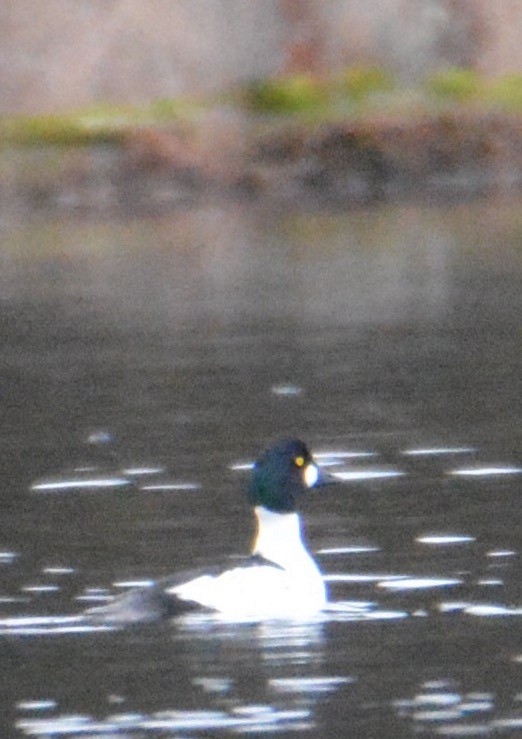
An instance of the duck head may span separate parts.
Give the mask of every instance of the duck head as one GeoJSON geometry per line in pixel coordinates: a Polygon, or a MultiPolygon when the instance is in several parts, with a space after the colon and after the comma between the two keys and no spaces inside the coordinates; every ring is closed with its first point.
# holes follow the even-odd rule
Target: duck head
{"type": "Polygon", "coordinates": [[[279,440],[275,443],[262,454],[256,462],[252,471],[248,492],[249,501],[254,507],[261,506],[271,511],[281,513],[289,513],[296,511],[296,500],[304,493],[315,487],[337,482],[335,478],[322,472],[314,460],[306,444],[298,439],[293,438],[279,440]]]}

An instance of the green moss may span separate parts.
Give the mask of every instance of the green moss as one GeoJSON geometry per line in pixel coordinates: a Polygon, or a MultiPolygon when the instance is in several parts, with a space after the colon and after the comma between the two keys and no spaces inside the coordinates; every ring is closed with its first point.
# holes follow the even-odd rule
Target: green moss
{"type": "Polygon", "coordinates": [[[78,111],[59,114],[32,116],[0,116],[0,141],[29,145],[44,143],[65,145],[70,144],[77,145],[120,141],[128,130],[141,126],[160,124],[169,121],[186,120],[192,118],[197,109],[196,105],[170,99],[158,101],[144,106],[125,106],[99,105],[78,111]]]}
{"type": "Polygon", "coordinates": [[[342,97],[346,97],[356,102],[361,102],[373,94],[392,91],[395,87],[395,81],[392,74],[388,70],[378,67],[370,67],[356,66],[348,69],[339,77],[335,84],[337,91],[342,97]]]}
{"type": "Polygon", "coordinates": [[[307,113],[318,114],[335,113],[339,106],[339,102],[345,100],[351,103],[361,103],[377,93],[390,92],[395,89],[395,82],[392,74],[386,70],[379,67],[364,67],[360,66],[347,69],[341,75],[329,80],[322,80],[310,75],[299,75],[261,80],[252,83],[244,90],[243,101],[250,110],[256,113],[291,114],[307,113]]]}
{"type": "Polygon", "coordinates": [[[522,110],[522,74],[513,74],[505,75],[488,81],[485,94],[487,99],[510,110],[518,111],[522,110]]]}
{"type": "Polygon", "coordinates": [[[314,112],[328,102],[328,92],[325,86],[312,76],[304,75],[291,76],[293,77],[262,80],[251,83],[244,91],[244,99],[248,108],[257,113],[266,113],[287,114],[309,112],[314,112]]]}
{"type": "Polygon", "coordinates": [[[164,98],[153,102],[143,110],[149,119],[157,122],[166,121],[190,120],[198,116],[205,109],[212,106],[212,101],[209,101],[206,106],[195,101],[183,98],[164,98]]]}
{"type": "Polygon", "coordinates": [[[483,90],[483,83],[479,74],[475,70],[458,67],[454,67],[439,71],[429,76],[425,82],[425,86],[429,94],[433,95],[437,98],[448,101],[461,102],[468,101],[474,97],[478,96],[483,90]]]}
{"type": "Polygon", "coordinates": [[[46,115],[26,117],[17,116],[13,117],[3,117],[0,121],[0,139],[14,143],[29,144],[49,143],[54,144],[85,144],[93,142],[113,141],[121,135],[121,117],[93,110],[88,112],[74,114],[70,113],[61,115],[46,115]]]}

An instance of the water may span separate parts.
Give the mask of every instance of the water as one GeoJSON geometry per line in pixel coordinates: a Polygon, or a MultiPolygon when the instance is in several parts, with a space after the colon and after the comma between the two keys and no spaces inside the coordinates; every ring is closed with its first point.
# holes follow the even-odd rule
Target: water
{"type": "Polygon", "coordinates": [[[305,734],[318,737],[517,736],[522,732],[522,693],[520,481],[522,208],[520,200],[491,200],[448,207],[390,206],[347,213],[266,212],[242,205],[215,205],[162,218],[124,222],[46,219],[4,227],[0,247],[1,413],[0,625],[2,737],[180,737],[305,734]],[[159,576],[247,551],[254,530],[242,492],[253,456],[274,436],[299,434],[312,446],[321,464],[345,480],[302,503],[307,535],[330,585],[331,610],[315,623],[229,624],[195,618],[122,630],[96,629],[73,617],[115,592],[159,576]],[[112,433],[114,446],[85,442],[100,429],[112,433]]]}

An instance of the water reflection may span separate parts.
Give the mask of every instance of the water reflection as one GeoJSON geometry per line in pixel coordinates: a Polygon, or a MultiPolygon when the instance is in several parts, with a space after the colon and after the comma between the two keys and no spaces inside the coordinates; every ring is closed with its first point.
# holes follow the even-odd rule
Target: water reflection
{"type": "Polygon", "coordinates": [[[82,617],[74,616],[40,616],[32,617],[28,616],[26,617],[20,617],[0,619],[0,635],[19,636],[40,636],[90,633],[100,631],[112,631],[112,627],[104,625],[93,625],[86,622],[82,617]]]}
{"type": "Polygon", "coordinates": [[[372,469],[367,469],[365,470],[354,470],[335,472],[333,474],[340,479],[346,481],[368,480],[373,479],[396,477],[402,477],[405,473],[398,470],[372,469]]]}
{"type": "Polygon", "coordinates": [[[452,470],[450,474],[462,476],[475,477],[517,474],[522,474],[522,468],[516,467],[489,466],[487,467],[480,467],[468,468],[452,470]]]}
{"type": "Polygon", "coordinates": [[[275,395],[288,396],[295,396],[300,395],[304,390],[300,387],[295,385],[291,385],[278,385],[272,386],[271,390],[275,395]]]}
{"type": "Polygon", "coordinates": [[[397,591],[420,590],[436,588],[447,588],[462,584],[462,580],[456,578],[438,577],[415,577],[399,576],[392,579],[381,580],[377,583],[377,587],[385,589],[397,591]]]}
{"type": "Polygon", "coordinates": [[[439,605],[440,611],[444,613],[453,612],[461,612],[469,615],[485,617],[510,616],[517,616],[522,615],[522,607],[515,607],[506,605],[491,603],[476,603],[463,601],[449,602],[442,601],[439,605]]]}
{"type": "Polygon", "coordinates": [[[281,678],[274,678],[269,680],[269,685],[275,692],[282,693],[303,694],[304,692],[309,693],[329,693],[335,690],[340,686],[353,682],[353,678],[336,676],[334,677],[303,677],[281,678]]]}
{"type": "MultiPolygon", "coordinates": [[[[491,691],[459,691],[453,680],[449,679],[425,682],[413,698],[393,700],[393,705],[398,714],[411,720],[418,732],[434,736],[458,737],[491,736],[504,735],[504,729],[508,730],[510,737],[513,731],[522,727],[522,718],[505,715],[510,710],[504,705],[501,709],[505,716],[495,718],[497,696],[491,691]]],[[[516,711],[516,697],[514,697],[512,710],[516,711]]]]}
{"type": "Polygon", "coordinates": [[[42,570],[44,574],[57,575],[66,575],[74,573],[75,569],[71,567],[46,567],[42,570]]]}
{"type": "Polygon", "coordinates": [[[9,552],[5,551],[7,552],[0,552],[0,564],[9,564],[13,563],[15,559],[19,556],[16,552],[9,552]]]}
{"type": "Polygon", "coordinates": [[[216,205],[144,222],[44,221],[4,228],[0,245],[1,407],[5,433],[1,437],[0,649],[10,672],[2,687],[6,737],[16,731],[24,736],[114,736],[297,733],[306,730],[310,736],[513,735],[520,732],[520,621],[522,607],[519,510],[521,397],[520,391],[521,210],[519,201],[486,201],[446,208],[386,207],[347,213],[267,213],[239,205],[216,205]],[[269,439],[295,433],[310,441],[319,463],[342,477],[344,484],[302,501],[307,537],[326,577],[331,603],[318,624],[257,626],[190,620],[117,630],[85,623],[81,611],[123,590],[192,566],[206,565],[249,549],[253,529],[243,492],[251,460],[269,439]],[[103,434],[86,446],[80,440],[93,428],[114,428],[118,454],[109,454],[103,434]]]}
{"type": "Polygon", "coordinates": [[[58,717],[54,719],[35,719],[19,720],[16,725],[25,735],[38,737],[49,736],[87,735],[96,736],[122,734],[126,737],[140,737],[143,731],[148,732],[182,731],[187,732],[200,731],[232,730],[237,734],[258,732],[291,731],[306,731],[313,727],[308,710],[275,710],[268,706],[249,705],[232,709],[229,713],[217,711],[162,711],[148,715],[128,713],[114,714],[101,721],[85,715],[58,717]]]}
{"type": "Polygon", "coordinates": [[[379,551],[379,547],[359,545],[354,544],[354,545],[343,546],[323,549],[318,549],[318,554],[328,555],[349,554],[364,554],[371,553],[379,551]]]}
{"type": "MultiPolygon", "coordinates": [[[[196,617],[187,617],[181,620],[172,636],[174,651],[171,658],[177,659],[175,669],[182,672],[192,689],[195,699],[194,706],[189,709],[167,704],[159,711],[129,711],[128,708],[102,716],[63,713],[58,701],[51,699],[20,702],[17,706],[20,713],[40,713],[52,712],[52,716],[20,716],[16,723],[18,729],[26,736],[53,736],[113,734],[137,737],[144,733],[165,731],[193,733],[220,731],[238,733],[280,733],[313,729],[316,725],[315,706],[325,696],[353,683],[354,677],[342,675],[328,675],[324,673],[324,636],[320,624],[302,625],[286,625],[266,624],[258,626],[232,627],[196,617]],[[244,681],[245,660],[257,659],[265,665],[265,674],[254,682],[251,689],[244,681]]],[[[127,695],[111,694],[111,704],[127,704],[127,695]]]]}
{"type": "Polygon", "coordinates": [[[465,454],[469,454],[478,451],[478,450],[472,447],[436,447],[432,448],[408,449],[403,452],[404,455],[411,456],[431,456],[444,455],[465,454]]]}
{"type": "Polygon", "coordinates": [[[425,535],[416,537],[416,541],[423,544],[439,546],[458,544],[467,544],[476,541],[476,538],[472,536],[456,534],[443,534],[439,535],[425,535]]]}
{"type": "Polygon", "coordinates": [[[140,466],[118,469],[119,465],[114,468],[114,460],[111,459],[112,464],[104,469],[94,465],[74,469],[59,475],[54,475],[36,481],[31,484],[30,491],[38,493],[56,493],[73,491],[108,490],[112,488],[131,487],[141,491],[178,491],[197,490],[201,488],[200,484],[195,482],[177,481],[172,480],[165,467],[145,466],[140,466]]]}
{"type": "Polygon", "coordinates": [[[126,478],[95,477],[90,476],[74,479],[63,479],[59,478],[51,480],[47,480],[34,483],[30,488],[36,492],[51,492],[64,491],[74,489],[105,488],[118,487],[130,485],[130,480],[126,478]]]}

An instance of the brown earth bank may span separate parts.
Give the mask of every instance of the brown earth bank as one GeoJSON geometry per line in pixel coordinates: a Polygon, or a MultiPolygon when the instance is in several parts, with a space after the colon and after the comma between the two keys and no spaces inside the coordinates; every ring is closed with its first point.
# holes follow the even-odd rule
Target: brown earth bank
{"type": "Polygon", "coordinates": [[[0,172],[0,217],[5,218],[45,212],[100,215],[156,214],[187,206],[203,198],[245,198],[289,205],[348,207],[390,199],[429,199],[464,198],[496,191],[508,191],[522,186],[522,115],[467,112],[414,116],[407,120],[390,117],[331,122],[311,126],[298,122],[254,123],[231,111],[213,112],[195,127],[143,127],[127,131],[119,142],[81,146],[52,145],[31,147],[4,147],[0,172]]]}

